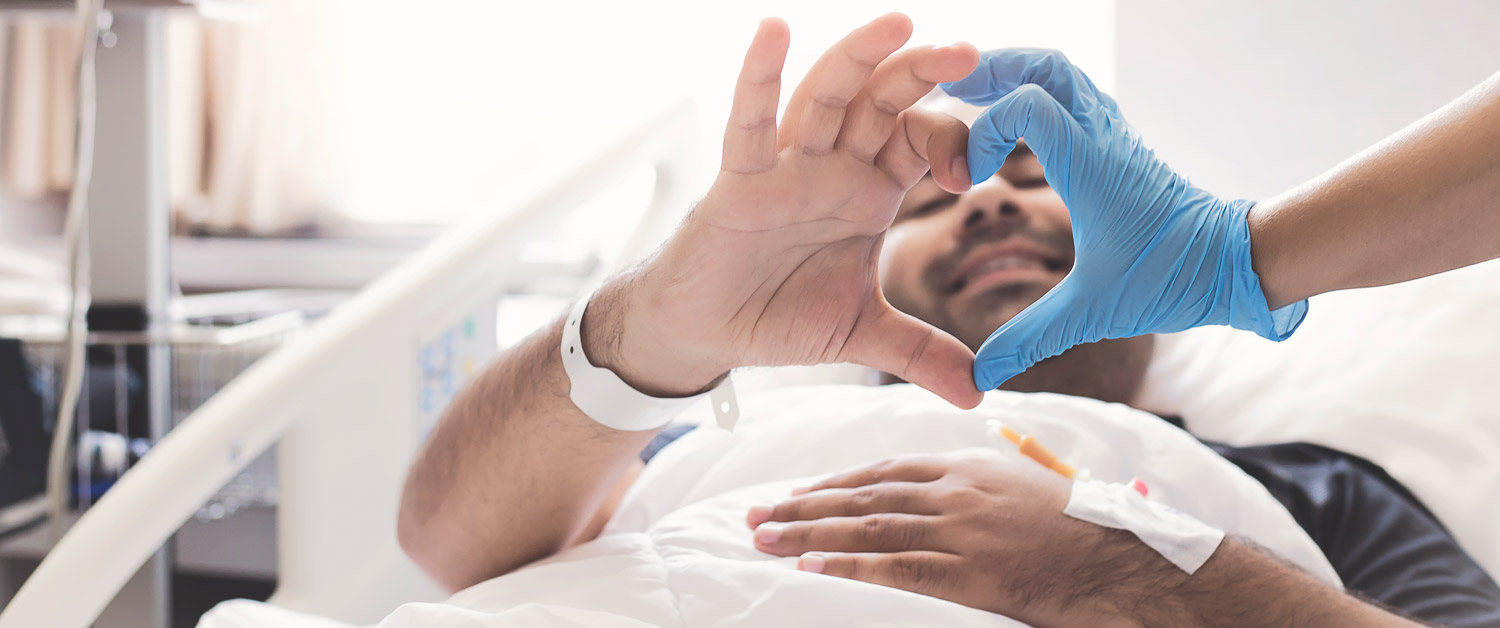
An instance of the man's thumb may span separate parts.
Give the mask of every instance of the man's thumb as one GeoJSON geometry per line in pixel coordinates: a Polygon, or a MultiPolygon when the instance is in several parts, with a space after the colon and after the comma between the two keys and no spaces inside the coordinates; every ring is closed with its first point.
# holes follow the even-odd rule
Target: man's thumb
{"type": "Polygon", "coordinates": [[[955,337],[886,304],[883,299],[871,307],[867,315],[852,332],[844,359],[884,371],[933,392],[959,407],[971,408],[978,404],[983,396],[974,388],[966,375],[972,369],[973,353],[955,337]]]}

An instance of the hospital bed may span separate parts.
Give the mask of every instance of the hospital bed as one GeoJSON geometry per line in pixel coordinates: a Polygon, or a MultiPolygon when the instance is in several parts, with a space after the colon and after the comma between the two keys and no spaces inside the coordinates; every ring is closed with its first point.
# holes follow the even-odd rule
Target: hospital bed
{"type": "MultiPolygon", "coordinates": [[[[703,185],[704,163],[694,159],[692,108],[679,103],[658,112],[641,125],[617,129],[615,139],[579,149],[587,158],[545,171],[529,194],[441,237],[244,372],[167,435],[67,532],[0,614],[0,628],[88,626],[140,566],[211,496],[274,443],[278,456],[278,584],[272,604],[355,623],[375,621],[403,602],[439,599],[442,590],[403,555],[395,537],[395,521],[405,470],[447,400],[496,350],[496,302],[509,293],[550,293],[566,300],[623,260],[643,254],[669,230],[703,185]],[[612,234],[613,245],[571,257],[555,231],[571,211],[631,179],[647,181],[635,230],[612,234]]],[[[630,203],[622,201],[609,211],[628,212],[630,203]]]]}
{"type": "MultiPolygon", "coordinates": [[[[70,532],[0,617],[0,628],[85,626],[150,553],[208,497],[259,452],[276,442],[280,453],[279,586],[271,604],[352,623],[375,622],[400,603],[438,599],[443,593],[402,555],[395,541],[395,518],[405,469],[441,404],[423,404],[424,385],[452,386],[432,373],[462,373],[464,361],[481,362],[496,344],[480,335],[445,352],[448,368],[424,366],[423,351],[473,330],[493,329],[495,297],[526,283],[569,296],[616,261],[641,252],[671,226],[673,212],[688,205],[701,164],[689,159],[683,109],[662,114],[577,167],[556,172],[537,192],[475,225],[454,230],[322,321],[313,330],[259,363],[172,433],[70,532]],[[539,261],[523,254],[563,209],[574,206],[643,165],[653,168],[654,189],[646,223],[619,255],[585,264],[539,261]]],[[[1429,505],[1492,573],[1500,564],[1500,390],[1493,386],[1500,336],[1492,314],[1500,308],[1500,265],[1489,264],[1388,289],[1349,292],[1316,299],[1306,326],[1290,342],[1276,345],[1221,329],[1196,330],[1164,339],[1148,376],[1145,403],[1156,412],[1181,416],[1201,436],[1239,444],[1303,439],[1344,449],[1379,462],[1429,505]]]]}

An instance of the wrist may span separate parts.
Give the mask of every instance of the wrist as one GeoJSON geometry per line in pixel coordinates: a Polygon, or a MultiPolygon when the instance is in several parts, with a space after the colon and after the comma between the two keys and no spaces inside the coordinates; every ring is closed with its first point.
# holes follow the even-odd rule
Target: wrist
{"type": "Polygon", "coordinates": [[[729,367],[716,364],[711,355],[704,355],[676,341],[667,330],[654,325],[650,305],[654,300],[649,293],[650,288],[639,272],[631,272],[607,282],[594,293],[581,323],[580,338],[589,362],[597,367],[609,369],[635,390],[653,397],[686,397],[708,390],[728,375],[729,367]]]}
{"type": "Polygon", "coordinates": [[[1228,201],[1222,213],[1230,219],[1224,232],[1223,249],[1233,256],[1225,267],[1231,269],[1222,293],[1227,296],[1223,303],[1227,308],[1228,324],[1236,328],[1252,332],[1273,341],[1281,341],[1291,336],[1306,317],[1309,305],[1304,301],[1286,303],[1279,301],[1274,290],[1274,282],[1268,282],[1262,273],[1267,267],[1259,261],[1263,256],[1264,250],[1256,246],[1257,231],[1261,229],[1257,213],[1261,206],[1249,200],[1228,201]]]}

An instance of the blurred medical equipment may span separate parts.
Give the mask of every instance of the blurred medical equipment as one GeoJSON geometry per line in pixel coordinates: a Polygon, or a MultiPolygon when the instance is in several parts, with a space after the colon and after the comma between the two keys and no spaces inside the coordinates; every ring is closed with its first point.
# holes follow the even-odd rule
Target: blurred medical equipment
{"type": "MultiPolygon", "coordinates": [[[[43,380],[36,388],[53,420],[47,458],[45,509],[59,535],[69,518],[74,495],[82,495],[82,506],[105,485],[93,486],[95,461],[115,475],[165,433],[171,423],[171,346],[177,338],[169,327],[168,209],[165,197],[165,89],[164,24],[168,13],[208,14],[235,4],[221,0],[111,0],[106,7],[103,0],[25,0],[0,3],[0,10],[65,21],[70,8],[77,37],[75,146],[73,176],[63,237],[68,271],[67,307],[59,335],[48,337],[51,330],[22,329],[12,337],[50,348],[31,355],[39,373],[55,375],[60,380],[55,388],[43,380]],[[76,419],[102,415],[78,409],[96,394],[86,386],[113,378],[116,424],[111,431],[88,430],[73,438],[76,419]],[[93,376],[88,372],[101,352],[113,358],[113,376],[93,376]],[[75,474],[84,486],[74,487],[75,474]]],[[[171,557],[162,550],[150,558],[144,581],[151,601],[125,621],[154,625],[166,624],[171,557]]],[[[18,516],[17,528],[31,522],[18,516]]]]}
{"type": "Polygon", "coordinates": [[[274,604],[354,622],[377,620],[400,602],[437,599],[442,591],[405,558],[396,542],[394,520],[405,471],[419,444],[463,379],[497,350],[495,316],[505,294],[546,295],[554,313],[589,283],[630,257],[646,252],[669,231],[700,185],[702,161],[689,158],[691,110],[678,104],[637,127],[619,129],[621,140],[603,146],[587,163],[565,170],[513,205],[449,232],[237,377],[173,429],[72,527],[0,615],[0,627],[88,626],[137,568],[178,528],[273,443],[277,443],[278,586],[274,604]],[[619,221],[637,228],[609,231],[608,241],[582,251],[570,233],[573,208],[596,212],[586,222],[619,221]],[[635,215],[618,194],[643,180],[645,194],[635,215]],[[587,200],[616,189],[606,203],[587,200]]]}
{"type": "Polygon", "coordinates": [[[1305,301],[1270,312],[1251,262],[1248,216],[1252,201],[1226,201],[1195,187],[1157,158],[1120,114],[1116,103],[1058,51],[1039,49],[1003,49],[984,53],[976,73],[942,88],[970,104],[991,106],[972,126],[968,155],[972,179],[977,183],[993,176],[1022,135],[1043,165],[1048,182],[1070,208],[1077,257],[1072,272],[1051,291],[993,333],[980,348],[974,367],[976,385],[989,391],[1039,361],[1077,345],[1112,338],[1179,331],[1202,325],[1230,325],[1278,341],[1289,336],[1307,313],[1305,301]]]}

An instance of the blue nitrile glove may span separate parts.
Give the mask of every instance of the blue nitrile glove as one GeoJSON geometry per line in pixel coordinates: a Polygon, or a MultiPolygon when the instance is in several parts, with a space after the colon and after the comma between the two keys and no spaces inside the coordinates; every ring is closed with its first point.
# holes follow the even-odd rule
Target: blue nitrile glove
{"type": "Polygon", "coordinates": [[[968,149],[971,176],[976,184],[994,175],[1019,138],[1024,138],[1043,166],[1046,180],[1070,209],[1075,249],[1075,266],[1062,282],[991,335],[976,354],[974,380],[981,390],[992,389],[1039,361],[1081,344],[1107,339],[1179,331],[1202,325],[1231,325],[1277,341],[1287,338],[1306,316],[1306,301],[1271,312],[1252,264],[1247,216],[1253,202],[1224,200],[1195,187],[1155,157],[1121,115],[1114,100],[1097,89],[1087,76],[1057,51],[1037,49],[1005,49],[985,52],[977,70],[965,79],[941,86],[951,95],[975,105],[992,105],[972,126],[968,149]]]}

